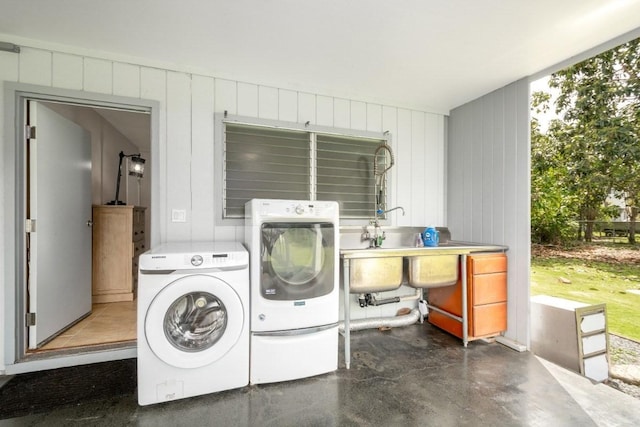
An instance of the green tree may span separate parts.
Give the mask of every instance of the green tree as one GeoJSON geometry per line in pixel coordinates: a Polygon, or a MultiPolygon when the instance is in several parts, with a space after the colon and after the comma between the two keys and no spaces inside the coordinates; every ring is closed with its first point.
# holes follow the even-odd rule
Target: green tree
{"type": "MultiPolygon", "coordinates": [[[[569,192],[577,196],[579,205],[578,216],[587,222],[584,240],[591,241],[593,232],[593,221],[598,218],[607,196],[612,189],[625,197],[634,222],[637,214],[637,199],[640,194],[640,151],[638,147],[638,129],[640,105],[640,39],[636,39],[575,65],[553,74],[548,86],[559,89],[560,93],[555,103],[556,113],[560,115],[564,124],[560,133],[555,135],[560,157],[564,158],[567,174],[565,183],[569,192]]],[[[629,241],[634,241],[635,235],[631,232],[629,241]]]]}
{"type": "MultiPolygon", "coordinates": [[[[553,120],[548,131],[544,133],[540,130],[540,125],[534,114],[531,121],[531,155],[532,163],[531,186],[531,237],[533,242],[544,244],[560,244],[570,239],[576,226],[575,222],[576,198],[566,184],[567,178],[566,169],[563,164],[563,160],[558,149],[559,145],[555,139],[555,134],[561,133],[562,122],[553,120]]],[[[532,97],[532,108],[535,114],[547,111],[549,107],[550,95],[544,92],[533,92],[532,97]]]]}

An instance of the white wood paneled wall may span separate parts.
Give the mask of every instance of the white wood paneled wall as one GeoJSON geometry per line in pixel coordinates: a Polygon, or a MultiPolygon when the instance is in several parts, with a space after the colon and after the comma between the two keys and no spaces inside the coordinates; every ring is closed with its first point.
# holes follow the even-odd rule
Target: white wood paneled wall
{"type": "MultiPolygon", "coordinates": [[[[214,193],[214,143],[214,113],[227,111],[231,114],[252,117],[350,129],[391,133],[396,165],[390,172],[391,207],[402,206],[407,213],[404,217],[395,210],[391,216],[391,225],[423,226],[428,224],[445,225],[445,116],[344,98],[337,93],[329,96],[216,78],[209,76],[78,54],[70,47],[65,52],[42,49],[35,41],[33,46],[22,45],[20,54],[0,52],[0,82],[15,82],[73,91],[102,94],[157,101],[159,105],[157,130],[158,149],[148,157],[154,160],[150,166],[158,171],[159,182],[152,182],[153,214],[151,224],[160,242],[183,240],[243,240],[243,227],[214,226],[215,203],[220,203],[220,195],[214,193]],[[174,223],[170,221],[172,209],[184,209],[187,213],[187,223],[174,223]]],[[[14,180],[3,172],[0,176],[0,223],[13,224],[8,200],[13,200],[16,189],[6,186],[14,180]]],[[[14,126],[14,119],[5,117],[6,93],[0,90],[0,162],[14,162],[6,156],[13,141],[6,141],[6,126],[14,126]]],[[[0,229],[0,271],[7,271],[6,266],[11,265],[15,254],[7,253],[15,237],[9,226],[0,229]]],[[[5,305],[5,289],[11,285],[3,274],[0,278],[0,304],[5,305]]],[[[0,371],[4,366],[4,349],[0,347],[0,371]]],[[[0,343],[4,343],[3,332],[0,328],[0,343]]]]}
{"type": "Polygon", "coordinates": [[[530,141],[529,118],[529,82],[523,79],[453,110],[449,119],[447,183],[447,221],[454,239],[507,245],[509,262],[508,287],[508,330],[504,336],[524,345],[529,346],[530,205],[530,141]]]}
{"type": "Polygon", "coordinates": [[[154,100],[160,103],[158,165],[160,180],[156,187],[160,188],[158,204],[161,217],[153,220],[160,228],[161,241],[193,239],[199,240],[220,239],[240,240],[242,232],[232,227],[215,227],[212,219],[214,204],[220,202],[218,195],[213,194],[214,113],[226,111],[235,115],[330,126],[338,128],[391,133],[396,165],[391,171],[391,207],[403,206],[406,212],[405,217],[396,212],[391,216],[392,224],[419,226],[430,224],[445,225],[445,191],[444,187],[445,153],[445,116],[342,98],[288,90],[150,67],[23,46],[20,54],[0,52],[0,78],[4,80],[73,90],[154,100]],[[171,209],[186,209],[187,223],[171,223],[171,209]]]}

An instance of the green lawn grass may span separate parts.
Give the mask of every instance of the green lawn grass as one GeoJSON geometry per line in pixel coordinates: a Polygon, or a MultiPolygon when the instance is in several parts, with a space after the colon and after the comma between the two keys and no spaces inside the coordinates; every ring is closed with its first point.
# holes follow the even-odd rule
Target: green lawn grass
{"type": "Polygon", "coordinates": [[[538,295],[543,294],[591,304],[606,303],[607,311],[608,329],[611,333],[635,340],[640,342],[640,295],[629,293],[628,290],[640,290],[640,267],[626,264],[617,264],[576,259],[550,258],[533,258],[531,273],[531,295],[538,295]],[[560,281],[561,277],[570,280],[569,285],[560,281]]]}

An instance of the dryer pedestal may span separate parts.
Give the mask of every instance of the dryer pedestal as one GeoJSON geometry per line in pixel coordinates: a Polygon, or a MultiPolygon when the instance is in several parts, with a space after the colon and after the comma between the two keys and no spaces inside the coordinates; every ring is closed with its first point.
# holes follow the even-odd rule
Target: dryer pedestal
{"type": "Polygon", "coordinates": [[[252,333],[251,340],[250,384],[256,384],[269,383],[285,381],[308,377],[335,371],[338,364],[338,325],[330,325],[326,329],[321,328],[311,328],[303,330],[283,331],[281,335],[274,335],[270,333],[260,334],[252,333]]]}

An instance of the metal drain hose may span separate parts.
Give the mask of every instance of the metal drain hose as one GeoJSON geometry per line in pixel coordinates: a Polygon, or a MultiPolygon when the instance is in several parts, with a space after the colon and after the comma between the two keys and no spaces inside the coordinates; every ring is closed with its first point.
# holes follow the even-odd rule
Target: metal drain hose
{"type": "MultiPolygon", "coordinates": [[[[365,319],[359,319],[350,321],[350,331],[354,331],[374,328],[383,327],[396,327],[407,326],[416,323],[420,318],[420,311],[415,307],[410,313],[402,316],[369,318],[365,319]]],[[[341,334],[345,331],[344,322],[339,322],[339,330],[341,334]]]]}

